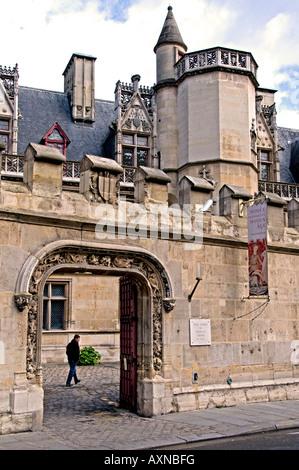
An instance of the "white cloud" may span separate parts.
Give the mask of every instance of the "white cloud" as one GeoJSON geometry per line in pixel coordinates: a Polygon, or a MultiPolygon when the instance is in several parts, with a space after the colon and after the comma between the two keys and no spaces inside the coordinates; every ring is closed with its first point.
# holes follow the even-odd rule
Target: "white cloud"
{"type": "MultiPolygon", "coordinates": [[[[1,47],[0,64],[7,65],[19,64],[20,80],[21,85],[58,90],[63,90],[63,79],[62,74],[73,52],[79,52],[96,56],[96,97],[114,100],[114,87],[117,80],[130,81],[132,74],[140,73],[142,85],[152,85],[155,81],[155,56],[153,49],[157,41],[167,14],[168,0],[134,0],[132,6],[124,0],[102,1],[100,10],[98,0],[0,0],[1,11],[5,12],[2,24],[2,37],[11,38],[6,47],[1,47]],[[117,17],[117,7],[126,20],[121,22],[108,19],[117,17]]],[[[287,81],[281,68],[299,63],[299,32],[297,25],[296,11],[290,8],[288,0],[282,4],[280,11],[276,9],[271,13],[271,5],[264,9],[260,9],[258,0],[252,0],[252,8],[248,8],[243,1],[236,6],[235,1],[205,0],[172,0],[171,4],[183,38],[188,47],[189,52],[219,45],[251,51],[259,65],[259,82],[262,87],[277,88],[287,81]],[[268,20],[261,26],[261,18],[263,14],[268,20]]],[[[283,114],[277,118],[284,125],[283,114]]],[[[288,115],[296,117],[296,111],[288,115]]],[[[282,100],[278,97],[278,104],[282,100]]]]}
{"type": "MultiPolygon", "coordinates": [[[[79,52],[96,56],[96,94],[97,98],[114,99],[114,86],[117,80],[130,81],[132,73],[141,73],[145,84],[152,85],[155,80],[155,57],[153,49],[164,21],[164,17],[159,16],[159,26],[157,22],[156,8],[160,1],[152,2],[152,5],[142,2],[129,10],[128,21],[122,23],[105,19],[107,11],[100,12],[97,7],[97,2],[91,1],[87,2],[83,11],[81,2],[75,3],[71,13],[66,2],[63,9],[57,0],[28,0],[22,1],[12,0],[8,3],[7,18],[15,18],[6,24],[3,32],[6,37],[10,36],[14,38],[9,48],[1,51],[1,64],[6,65],[14,65],[17,61],[20,72],[20,81],[21,85],[59,90],[63,89],[63,79],[61,75],[67,63],[73,52],[79,52]],[[14,10],[18,11],[16,15],[12,14],[14,10]],[[156,29],[152,26],[156,24],[156,29]]],[[[165,7],[162,14],[168,13],[165,7]]]]}
{"type": "MultiPolygon", "coordinates": [[[[157,41],[167,14],[168,1],[154,0],[150,1],[140,0],[128,10],[128,20],[123,23],[105,19],[107,11],[100,12],[96,1],[92,0],[86,1],[84,8],[81,0],[66,0],[62,2],[58,0],[11,0],[7,5],[7,18],[14,18],[8,22],[4,35],[13,33],[13,40],[10,48],[1,52],[1,62],[6,65],[13,65],[18,61],[20,72],[20,83],[29,86],[61,90],[63,86],[62,73],[73,51],[97,56],[96,69],[96,97],[113,99],[114,86],[117,80],[130,81],[132,74],[139,73],[142,77],[142,84],[151,85],[155,82],[155,56],[153,49],[157,41]]],[[[214,45],[216,33],[219,39],[228,28],[228,19],[231,14],[225,7],[219,9],[216,4],[201,0],[174,0],[172,4],[182,35],[190,50],[196,50],[214,45]]]]}
{"type": "Polygon", "coordinates": [[[298,111],[289,109],[281,108],[279,114],[279,118],[278,123],[280,127],[291,128],[289,129],[299,130],[299,122],[298,111]]]}
{"type": "Polygon", "coordinates": [[[279,14],[266,23],[264,30],[257,35],[256,54],[259,60],[260,66],[260,72],[262,77],[268,77],[274,85],[275,84],[276,76],[280,68],[285,65],[298,62],[299,58],[299,54],[296,46],[298,38],[297,34],[294,34],[293,21],[292,15],[283,14],[279,14]]]}
{"type": "Polygon", "coordinates": [[[290,15],[283,13],[279,13],[268,22],[265,27],[263,32],[264,40],[264,45],[270,47],[276,47],[278,43],[285,34],[287,34],[289,29],[290,15]]]}
{"type": "Polygon", "coordinates": [[[271,18],[251,36],[245,34],[242,40],[242,44],[247,43],[247,49],[252,52],[259,66],[258,73],[258,80],[261,87],[277,89],[276,101],[278,112],[277,119],[278,125],[284,127],[299,128],[299,111],[298,106],[293,106],[289,97],[293,92],[290,87],[291,83],[289,70],[287,69],[299,64],[299,52],[298,48],[299,34],[297,24],[296,14],[287,11],[276,14],[271,18]],[[288,87],[285,86],[288,82],[288,87]]]}
{"type": "Polygon", "coordinates": [[[189,52],[216,46],[220,46],[225,37],[234,24],[237,17],[236,11],[224,5],[219,5],[217,1],[199,0],[174,0],[172,3],[174,14],[178,24],[181,33],[185,42],[188,47],[189,52]]]}

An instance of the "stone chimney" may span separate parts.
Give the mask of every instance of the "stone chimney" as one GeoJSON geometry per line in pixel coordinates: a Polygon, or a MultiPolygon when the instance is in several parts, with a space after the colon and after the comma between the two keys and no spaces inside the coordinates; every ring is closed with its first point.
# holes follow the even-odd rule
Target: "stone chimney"
{"type": "Polygon", "coordinates": [[[137,75],[133,75],[131,78],[132,84],[133,82],[134,93],[138,91],[139,87],[139,83],[141,78],[140,75],[136,74],[137,75]]]}
{"type": "Polygon", "coordinates": [[[92,123],[95,119],[95,99],[94,95],[95,81],[95,68],[94,66],[96,58],[95,57],[74,53],[71,58],[63,74],[64,76],[64,92],[68,94],[73,121],[81,123],[92,123]]]}

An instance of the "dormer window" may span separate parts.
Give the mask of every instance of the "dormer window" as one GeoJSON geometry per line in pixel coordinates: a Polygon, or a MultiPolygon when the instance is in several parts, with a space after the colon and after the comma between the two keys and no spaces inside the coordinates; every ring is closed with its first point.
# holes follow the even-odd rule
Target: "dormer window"
{"type": "Polygon", "coordinates": [[[42,139],[41,143],[49,147],[51,147],[59,149],[62,154],[66,156],[66,149],[70,142],[70,141],[67,136],[62,129],[60,125],[56,122],[55,122],[51,128],[45,135],[42,139]]]}
{"type": "Polygon", "coordinates": [[[270,151],[260,150],[259,149],[258,156],[258,161],[260,173],[260,180],[265,181],[269,181],[272,179],[271,176],[272,155],[270,151]]]}
{"type": "Polygon", "coordinates": [[[148,166],[149,164],[149,157],[150,149],[149,140],[149,136],[145,135],[140,135],[136,134],[123,134],[122,138],[123,137],[122,141],[123,145],[122,149],[123,153],[123,160],[122,165],[131,167],[148,166]]]}

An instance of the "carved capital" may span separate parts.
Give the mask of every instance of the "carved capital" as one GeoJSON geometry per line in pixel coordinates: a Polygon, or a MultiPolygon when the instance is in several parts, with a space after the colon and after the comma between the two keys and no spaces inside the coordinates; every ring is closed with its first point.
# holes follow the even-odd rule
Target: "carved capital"
{"type": "Polygon", "coordinates": [[[15,294],[14,297],[15,302],[19,311],[22,312],[25,308],[29,306],[31,301],[32,295],[28,293],[21,293],[19,294],[15,294]]]}

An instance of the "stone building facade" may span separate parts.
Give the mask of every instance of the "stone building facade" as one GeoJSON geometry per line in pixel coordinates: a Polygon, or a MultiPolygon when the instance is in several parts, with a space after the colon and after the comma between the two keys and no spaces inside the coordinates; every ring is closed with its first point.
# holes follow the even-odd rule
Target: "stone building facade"
{"type": "MultiPolygon", "coordinates": [[[[103,361],[121,361],[120,404],[144,416],[216,406],[226,406],[256,401],[299,399],[298,309],[299,259],[299,191],[296,131],[277,128],[274,91],[261,88],[257,80],[257,65],[251,53],[218,47],[189,53],[180,33],[170,6],[154,51],[157,58],[157,84],[152,87],[140,86],[140,75],[134,75],[130,84],[117,82],[114,103],[94,99],[94,57],[74,53],[64,71],[65,87],[63,93],[21,87],[18,83],[18,69],[1,68],[0,138],[2,157],[0,188],[0,254],[1,258],[0,297],[0,433],[41,429],[43,415],[42,363],[65,361],[65,346],[75,333],[81,334],[82,346],[93,345],[103,356],[103,361]],[[250,295],[248,232],[249,207],[266,207],[268,276],[260,295],[250,295]]],[[[254,276],[255,282],[260,283],[257,270],[254,276]]]]}

